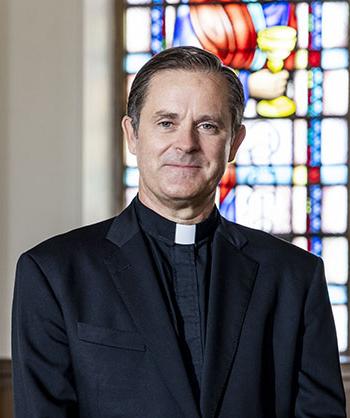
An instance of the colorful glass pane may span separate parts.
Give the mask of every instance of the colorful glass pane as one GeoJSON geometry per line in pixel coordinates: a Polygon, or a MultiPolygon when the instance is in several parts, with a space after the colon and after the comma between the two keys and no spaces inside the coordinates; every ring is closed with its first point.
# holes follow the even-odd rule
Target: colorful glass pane
{"type": "MultiPolygon", "coordinates": [[[[132,0],[126,7],[126,44],[125,67],[128,91],[135,73],[154,54],[166,48],[181,45],[191,45],[206,49],[218,55],[225,64],[235,69],[244,87],[245,99],[244,122],[247,128],[247,135],[233,163],[229,164],[218,189],[217,203],[222,214],[230,220],[281,235],[302,248],[323,257],[338,334],[339,348],[344,351],[348,346],[347,320],[348,248],[347,228],[348,222],[348,108],[349,53],[348,49],[349,5],[344,1],[313,1],[309,2],[251,1],[168,0],[142,1],[132,0]],[[289,47],[284,46],[284,56],[281,63],[276,60],[266,41],[268,35],[280,39],[282,34],[287,37],[289,47]],[[282,89],[277,88],[284,73],[287,78],[282,89]]],[[[124,151],[125,170],[126,202],[130,201],[137,191],[138,174],[135,157],[124,151]]]]}

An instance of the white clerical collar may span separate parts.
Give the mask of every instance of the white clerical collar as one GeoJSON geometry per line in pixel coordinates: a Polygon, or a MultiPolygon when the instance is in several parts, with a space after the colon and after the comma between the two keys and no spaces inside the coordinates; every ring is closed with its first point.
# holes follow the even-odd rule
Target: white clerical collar
{"type": "Polygon", "coordinates": [[[181,244],[186,245],[195,243],[196,231],[196,224],[192,225],[180,224],[176,223],[175,236],[175,244],[181,244]]]}
{"type": "Polygon", "coordinates": [[[146,206],[139,200],[138,196],[136,196],[133,203],[139,223],[143,231],[157,239],[160,239],[170,245],[178,244],[187,245],[192,245],[206,239],[213,234],[220,220],[218,211],[216,205],[207,219],[196,224],[189,225],[183,224],[179,224],[164,217],[146,206]]]}

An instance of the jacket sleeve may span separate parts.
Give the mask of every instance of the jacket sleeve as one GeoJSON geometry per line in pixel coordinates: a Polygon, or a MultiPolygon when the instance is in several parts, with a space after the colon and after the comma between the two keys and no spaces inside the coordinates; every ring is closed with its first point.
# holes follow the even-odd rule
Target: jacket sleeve
{"type": "Polygon", "coordinates": [[[339,361],[339,354],[335,326],[325,277],[323,260],[319,258],[306,300],[304,312],[304,333],[302,341],[302,349],[300,367],[298,374],[298,390],[295,408],[295,418],[301,418],[335,418],[346,417],[345,404],[345,397],[339,361]]]}
{"type": "Polygon", "coordinates": [[[69,349],[62,312],[57,299],[45,275],[38,265],[30,255],[25,254],[20,257],[17,265],[12,312],[12,346],[14,409],[16,418],[46,418],[50,417],[61,418],[71,418],[79,416],[69,349]]]}

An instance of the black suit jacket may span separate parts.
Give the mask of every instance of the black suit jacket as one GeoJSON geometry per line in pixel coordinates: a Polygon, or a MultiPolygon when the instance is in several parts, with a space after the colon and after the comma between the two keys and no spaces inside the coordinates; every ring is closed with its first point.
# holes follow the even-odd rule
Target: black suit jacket
{"type": "Polygon", "coordinates": [[[221,219],[213,241],[212,268],[208,312],[207,336],[200,403],[194,399],[182,360],[175,332],[159,287],[154,268],[131,205],[118,217],[57,236],[48,240],[23,254],[18,262],[13,305],[13,362],[15,413],[17,418],[51,418],[72,417],[95,418],[199,418],[236,418],[345,417],[345,403],[334,324],[321,259],[269,234],[221,219]]]}

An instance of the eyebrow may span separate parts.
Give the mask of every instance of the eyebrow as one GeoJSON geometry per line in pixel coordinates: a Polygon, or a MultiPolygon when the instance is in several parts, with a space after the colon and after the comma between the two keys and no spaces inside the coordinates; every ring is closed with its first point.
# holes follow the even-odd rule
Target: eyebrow
{"type": "Polygon", "coordinates": [[[165,110],[162,110],[155,112],[153,116],[153,119],[157,119],[161,117],[163,117],[168,118],[173,120],[178,118],[180,116],[177,113],[169,112],[165,110]]]}
{"type": "MultiPolygon", "coordinates": [[[[211,115],[205,114],[206,115],[201,115],[195,123],[199,123],[205,121],[211,121],[216,122],[220,127],[224,127],[224,123],[223,119],[219,116],[215,115],[211,115]]],[[[165,110],[161,110],[154,113],[153,118],[154,120],[163,117],[168,119],[175,120],[179,118],[179,114],[174,112],[169,112],[165,110]]]]}

